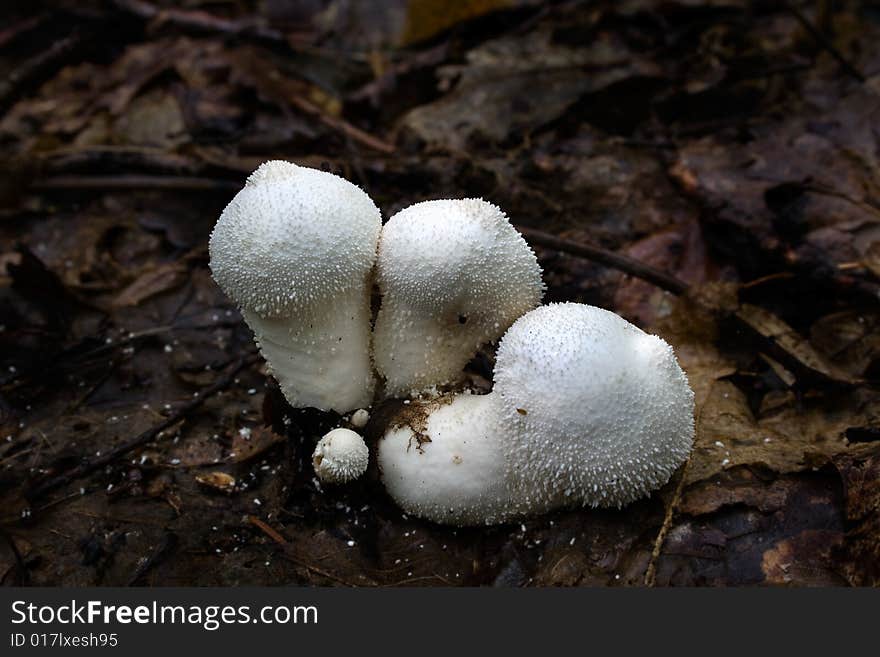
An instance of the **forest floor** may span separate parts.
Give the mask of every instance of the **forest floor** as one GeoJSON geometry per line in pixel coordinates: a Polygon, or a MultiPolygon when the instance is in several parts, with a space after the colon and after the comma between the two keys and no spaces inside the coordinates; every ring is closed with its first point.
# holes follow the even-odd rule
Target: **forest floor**
{"type": "MultiPolygon", "coordinates": [[[[41,585],[879,585],[880,581],[880,40],[880,6],[870,2],[743,2],[732,0],[581,2],[391,0],[385,3],[188,0],[164,11],[154,0],[88,2],[8,2],[0,32],[0,137],[3,153],[0,201],[0,581],[41,585]],[[672,343],[697,395],[696,444],[690,460],[660,492],[622,510],[569,510],[497,527],[453,530],[404,516],[373,480],[321,490],[309,463],[315,441],[339,417],[287,408],[254,352],[251,333],[209,276],[206,241],[218,214],[254,168],[268,158],[327,167],[364,187],[387,217],[415,200],[479,195],[503,207],[515,225],[552,234],[561,244],[525,230],[545,271],[546,301],[581,301],[613,310],[672,343]],[[581,243],[631,258],[618,267],[576,254],[581,243]],[[632,260],[676,278],[646,282],[632,260]]],[[[472,381],[485,384],[491,352],[472,363],[472,381]]]]}

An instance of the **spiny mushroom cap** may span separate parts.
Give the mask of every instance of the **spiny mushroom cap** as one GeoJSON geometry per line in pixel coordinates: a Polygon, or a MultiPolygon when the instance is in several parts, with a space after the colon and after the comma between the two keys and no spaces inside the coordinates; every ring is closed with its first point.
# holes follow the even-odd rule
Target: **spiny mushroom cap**
{"type": "Polygon", "coordinates": [[[532,250],[498,207],[480,199],[430,200],[415,204],[392,216],[382,230],[377,257],[377,280],[382,296],[382,304],[374,336],[374,352],[377,368],[387,379],[392,393],[439,384],[456,377],[479,346],[499,338],[515,319],[539,303],[543,292],[540,267],[532,250]],[[463,363],[448,364],[449,352],[460,355],[463,363]],[[403,374],[395,376],[397,367],[403,374]]]}
{"type": "Polygon", "coordinates": [[[370,416],[369,412],[365,409],[358,409],[352,413],[350,419],[350,423],[356,428],[364,428],[367,424],[369,420],[370,416]]]}
{"type": "Polygon", "coordinates": [[[645,333],[616,314],[591,306],[566,302],[539,307],[517,320],[502,339],[497,352],[493,395],[499,395],[501,422],[510,451],[511,481],[548,505],[574,501],[593,506],[622,506],[663,485],[691,451],[694,431],[694,396],[670,346],[660,338],[645,333]]]}
{"type": "Polygon", "coordinates": [[[391,496],[406,512],[438,523],[460,525],[492,524],[506,520],[520,510],[510,502],[505,476],[506,471],[504,450],[497,426],[497,414],[490,395],[483,396],[463,394],[454,397],[452,401],[414,402],[404,416],[415,418],[391,427],[379,441],[377,460],[384,485],[391,496]]]}
{"type": "Polygon", "coordinates": [[[369,451],[362,437],[356,432],[343,428],[338,428],[329,432],[318,442],[313,454],[313,465],[316,473],[321,480],[327,483],[345,483],[358,478],[366,471],[369,458],[369,451]]]}
{"type": "Polygon", "coordinates": [[[434,311],[439,306],[450,309],[455,324],[460,324],[459,313],[465,317],[470,328],[477,326],[486,334],[493,334],[539,302],[543,291],[540,268],[533,252],[520,234],[514,229],[501,209],[481,199],[449,199],[420,202],[408,207],[391,217],[382,230],[377,263],[378,282],[384,294],[395,300],[405,300],[408,307],[428,312],[434,311]]]}
{"type": "Polygon", "coordinates": [[[374,264],[381,221],[380,212],[367,194],[347,180],[330,173],[281,161],[270,161],[261,165],[247,180],[245,186],[225,208],[213,231],[209,242],[210,264],[214,278],[227,294],[243,308],[264,317],[283,315],[331,300],[337,294],[365,285],[374,264]]]}

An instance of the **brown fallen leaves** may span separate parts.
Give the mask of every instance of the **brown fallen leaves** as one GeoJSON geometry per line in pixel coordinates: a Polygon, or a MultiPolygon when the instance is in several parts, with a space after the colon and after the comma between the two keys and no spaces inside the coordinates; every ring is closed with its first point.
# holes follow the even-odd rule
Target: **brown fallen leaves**
{"type": "MultiPolygon", "coordinates": [[[[430,2],[389,2],[366,13],[358,4],[202,3],[170,11],[150,2],[116,3],[105,11],[12,16],[0,42],[0,62],[15,84],[3,87],[0,271],[0,582],[96,585],[152,584],[493,585],[874,585],[880,584],[880,307],[880,189],[877,120],[880,103],[880,28],[875,15],[856,4],[836,8],[822,24],[833,54],[792,14],[768,4],[633,1],[625,3],[468,2],[449,12],[430,2]],[[551,248],[536,246],[551,301],[572,300],[609,307],[672,343],[697,395],[696,442],[690,461],[664,489],[624,510],[568,510],[502,527],[449,529],[404,516],[370,477],[346,487],[320,488],[309,460],[316,439],[345,420],[330,414],[288,408],[260,365],[244,369],[217,394],[178,419],[174,413],[207,389],[253,344],[250,332],[210,279],[204,243],[217,216],[249,171],[270,157],[329,167],[366,188],[386,215],[425,198],[483,196],[504,208],[516,224],[627,255],[682,280],[690,289],[679,297],[614,269],[551,248]],[[176,421],[152,441],[45,494],[27,497],[40,483],[100,458],[170,417],[176,421]]],[[[492,349],[471,363],[470,379],[486,389],[492,349]]]]}

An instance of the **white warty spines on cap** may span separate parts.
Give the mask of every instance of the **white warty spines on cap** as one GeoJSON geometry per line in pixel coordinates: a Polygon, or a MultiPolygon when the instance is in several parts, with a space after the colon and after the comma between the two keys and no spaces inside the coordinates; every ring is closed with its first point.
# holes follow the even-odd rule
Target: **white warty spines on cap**
{"type": "Polygon", "coordinates": [[[431,411],[418,425],[393,426],[378,443],[378,461],[384,484],[397,503],[410,513],[438,522],[462,525],[495,523],[571,505],[620,507],[662,486],[689,455],[693,440],[694,395],[669,345],[610,312],[586,305],[567,303],[542,306],[519,318],[502,338],[498,351],[492,393],[482,396],[461,395],[431,411]],[[413,447],[416,433],[424,434],[419,450],[413,447]]]}
{"type": "Polygon", "coordinates": [[[369,457],[369,451],[362,437],[351,429],[339,428],[326,433],[317,444],[313,454],[313,465],[318,478],[327,483],[346,483],[360,477],[367,469],[369,457]]]}
{"type": "Polygon", "coordinates": [[[401,396],[458,380],[465,366],[481,345],[498,339],[515,319],[539,303],[543,292],[540,267],[532,250],[498,207],[480,199],[431,200],[415,204],[395,214],[382,229],[377,262],[377,280],[382,298],[374,332],[373,353],[376,369],[385,379],[388,396],[401,396]]]}
{"type": "Polygon", "coordinates": [[[664,485],[690,453],[694,434],[694,395],[671,347],[662,338],[647,334],[614,313],[587,305],[567,303],[539,307],[517,320],[500,342],[495,366],[493,395],[500,396],[501,425],[509,455],[511,485],[534,496],[539,503],[573,503],[604,507],[621,507],[664,485]]]}
{"type": "Polygon", "coordinates": [[[279,160],[261,164],[222,213],[209,240],[211,273],[222,289],[238,304],[286,398],[295,407],[314,407],[345,412],[370,404],[375,383],[369,357],[370,331],[369,295],[381,223],[379,210],[365,192],[339,176],[279,160]]]}

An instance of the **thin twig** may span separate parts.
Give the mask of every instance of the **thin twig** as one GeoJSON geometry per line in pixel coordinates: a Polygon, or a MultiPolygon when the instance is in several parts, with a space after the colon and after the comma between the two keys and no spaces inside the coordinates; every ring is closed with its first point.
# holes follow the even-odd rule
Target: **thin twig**
{"type": "Polygon", "coordinates": [[[16,67],[7,75],[5,80],[0,81],[0,111],[4,110],[15,102],[29,89],[35,87],[41,82],[51,76],[55,70],[64,65],[72,63],[72,55],[74,51],[84,45],[87,35],[81,32],[75,33],[54,43],[48,48],[32,59],[16,67]]]}
{"type": "Polygon", "coordinates": [[[0,30],[0,49],[2,49],[45,22],[49,16],[49,12],[42,12],[35,15],[16,22],[0,30]]]}
{"type": "Polygon", "coordinates": [[[454,583],[448,579],[436,573],[431,575],[425,576],[413,577],[397,581],[382,585],[383,588],[393,588],[400,587],[407,584],[411,584],[422,581],[434,581],[436,580],[442,582],[447,586],[454,586],[454,583]]]}
{"type": "Polygon", "coordinates": [[[133,439],[120,445],[97,458],[85,461],[71,469],[34,486],[27,492],[26,497],[32,501],[57,488],[65,485],[111,463],[123,455],[156,439],[157,435],[180,421],[193,411],[203,405],[206,400],[231,385],[238,373],[259,360],[259,356],[253,355],[240,359],[222,376],[214,383],[199,392],[199,394],[164,420],[133,439]]]}
{"type": "MultiPolygon", "coordinates": [[[[253,515],[248,515],[246,518],[249,523],[259,529],[275,542],[281,546],[283,555],[288,559],[295,564],[305,568],[310,572],[347,586],[354,587],[360,586],[358,584],[348,581],[314,565],[293,554],[291,545],[282,535],[261,519],[253,515]]],[[[375,582],[368,581],[365,583],[375,585],[375,582]]]]}
{"type": "Polygon", "coordinates": [[[316,118],[327,126],[373,150],[388,154],[394,152],[395,146],[355,126],[344,119],[331,115],[322,110],[318,105],[300,96],[289,97],[289,102],[303,112],[316,118]]]}
{"type": "Polygon", "coordinates": [[[837,60],[846,73],[863,83],[866,81],[865,76],[851,63],[844,56],[830,41],[827,37],[812,24],[797,8],[786,2],[785,7],[796,19],[819,45],[837,60]]]}
{"type": "Polygon", "coordinates": [[[89,388],[85,393],[71,403],[65,410],[65,414],[69,415],[74,413],[94,395],[97,391],[114,373],[119,365],[118,361],[111,359],[108,364],[108,368],[89,388]]]}
{"type": "Polygon", "coordinates": [[[355,126],[341,117],[330,114],[319,105],[306,97],[308,86],[298,80],[291,79],[279,74],[268,75],[265,60],[258,52],[252,51],[246,56],[241,57],[235,62],[241,73],[262,97],[277,105],[286,112],[291,105],[301,112],[313,117],[330,128],[373,150],[387,154],[395,151],[394,145],[355,126]]]}
{"type": "MultiPolygon", "coordinates": [[[[184,175],[196,175],[208,165],[193,158],[152,147],[110,145],[68,146],[59,147],[39,154],[36,166],[46,175],[56,175],[73,174],[83,171],[104,169],[110,171],[143,171],[158,174],[164,173],[177,176],[184,175]]],[[[243,172],[232,166],[223,168],[238,175],[243,172]]]]}
{"type": "MultiPolygon", "coordinates": [[[[321,568],[309,563],[298,556],[292,553],[292,549],[289,544],[285,544],[281,552],[282,556],[297,565],[304,568],[310,572],[343,585],[354,588],[361,585],[337,576],[321,568]]],[[[367,580],[364,584],[376,586],[374,582],[367,580]]]]}
{"type": "Polygon", "coordinates": [[[663,523],[655,539],[650,560],[645,574],[644,585],[648,587],[654,587],[656,580],[656,570],[659,557],[669,531],[682,494],[687,473],[693,454],[693,450],[687,460],[682,470],[672,498],[665,511],[663,523]]]}
{"type": "Polygon", "coordinates": [[[269,525],[254,515],[248,515],[247,518],[248,522],[262,531],[274,541],[281,545],[286,545],[287,541],[283,536],[269,525]]]}
{"type": "Polygon", "coordinates": [[[70,175],[48,177],[35,182],[31,188],[38,191],[84,190],[117,191],[136,189],[209,191],[225,192],[239,190],[240,183],[220,179],[180,176],[140,175],[70,175]]]}
{"type": "MultiPolygon", "coordinates": [[[[672,498],[666,508],[663,522],[654,542],[651,557],[645,573],[644,586],[653,587],[656,582],[656,571],[661,551],[671,526],[681,499],[689,468],[694,457],[694,449],[692,449],[680,472],[680,476],[672,498]]],[[[709,398],[714,386],[713,382],[700,405],[695,421],[695,427],[699,427],[705,400],[709,398]]]]}
{"type": "MultiPolygon", "coordinates": [[[[116,341],[102,344],[85,352],[78,351],[79,344],[64,349],[51,355],[44,361],[40,361],[34,365],[18,370],[7,378],[0,377],[0,388],[14,383],[18,383],[45,372],[46,362],[53,363],[54,370],[58,372],[74,369],[80,370],[97,365],[96,359],[106,354],[114,352],[147,338],[176,330],[199,330],[213,328],[228,324],[222,322],[201,325],[197,324],[187,325],[183,324],[158,326],[132,333],[116,341]]],[[[221,364],[212,364],[212,368],[220,369],[233,361],[226,360],[221,364]]],[[[75,410],[82,402],[78,402],[68,412],[75,410]]]]}
{"type": "Polygon", "coordinates": [[[589,244],[564,239],[536,229],[517,225],[517,229],[531,243],[550,249],[586,258],[613,268],[651,283],[676,295],[681,295],[687,292],[689,288],[688,284],[674,276],[661,271],[649,265],[629,257],[589,244]]]}
{"type": "Polygon", "coordinates": [[[154,21],[158,24],[168,24],[189,31],[218,34],[229,37],[249,37],[274,43],[287,43],[288,39],[280,32],[252,20],[229,20],[204,11],[158,7],[142,0],[114,0],[115,5],[121,10],[146,21],[154,21]]]}

